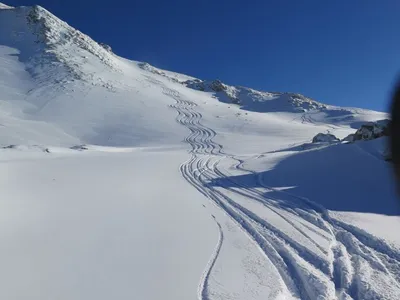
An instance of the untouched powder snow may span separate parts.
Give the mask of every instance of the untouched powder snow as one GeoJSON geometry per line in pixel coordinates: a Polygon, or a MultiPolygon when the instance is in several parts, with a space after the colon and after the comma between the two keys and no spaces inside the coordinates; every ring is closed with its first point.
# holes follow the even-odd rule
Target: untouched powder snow
{"type": "MultiPolygon", "coordinates": [[[[182,153],[164,150],[135,151],[110,155],[105,152],[89,154],[85,153],[46,155],[42,152],[28,160],[24,151],[4,162],[5,172],[1,173],[1,191],[9,196],[1,202],[0,261],[2,265],[0,299],[113,299],[194,299],[199,279],[218,239],[218,232],[210,215],[203,212],[202,196],[185,183],[176,167],[182,159],[182,153]],[[175,190],[177,185],[184,197],[177,197],[175,190]],[[154,181],[158,182],[157,188],[147,183],[154,181]],[[163,175],[168,171],[168,179],[163,175]]],[[[3,150],[2,156],[8,156],[3,150]]]]}
{"type": "Polygon", "coordinates": [[[333,135],[341,139],[356,131],[365,122],[386,119],[386,114],[367,110],[329,106],[295,93],[261,92],[249,88],[229,86],[218,80],[206,81],[121,58],[39,6],[13,8],[0,4],[0,162],[0,183],[2,194],[0,214],[0,259],[1,299],[181,299],[224,300],[293,299],[400,299],[400,237],[393,228],[399,226],[399,210],[388,163],[382,158],[387,146],[384,138],[347,144],[311,143],[313,137],[320,133],[333,135]]]}

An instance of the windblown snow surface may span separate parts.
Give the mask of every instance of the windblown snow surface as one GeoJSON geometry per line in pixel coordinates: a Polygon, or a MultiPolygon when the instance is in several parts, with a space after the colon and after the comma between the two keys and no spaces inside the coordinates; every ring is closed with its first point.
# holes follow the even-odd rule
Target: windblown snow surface
{"type": "Polygon", "coordinates": [[[398,210],[389,165],[380,157],[385,145],[385,139],[349,144],[310,144],[312,137],[319,133],[330,133],[342,138],[356,130],[363,122],[387,118],[385,114],[366,110],[325,105],[298,94],[261,92],[246,88],[204,81],[121,58],[40,7],[10,7],[0,4],[0,192],[0,299],[85,299],[199,299],[203,300],[272,299],[400,299],[400,242],[398,210]]]}

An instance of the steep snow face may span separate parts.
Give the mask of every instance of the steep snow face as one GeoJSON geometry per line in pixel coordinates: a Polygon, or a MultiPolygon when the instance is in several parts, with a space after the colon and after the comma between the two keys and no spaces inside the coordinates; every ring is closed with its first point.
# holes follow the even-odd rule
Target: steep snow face
{"type": "Polygon", "coordinates": [[[0,9],[10,9],[15,8],[10,6],[9,6],[2,3],[0,3],[0,9]]]}
{"type": "Polygon", "coordinates": [[[69,75],[73,78],[80,79],[88,79],[87,74],[87,63],[84,59],[89,55],[94,56],[104,64],[112,69],[116,69],[115,61],[112,54],[90,38],[59,19],[40,6],[32,7],[21,7],[11,10],[5,10],[1,11],[0,28],[0,44],[18,49],[20,52],[19,57],[20,61],[27,63],[28,69],[33,77],[38,77],[39,82],[48,81],[47,76],[44,81],[39,79],[41,74],[50,72],[52,78],[57,74],[69,75]],[[67,46],[69,51],[65,51],[67,46]]]}
{"type": "Polygon", "coordinates": [[[168,107],[173,101],[163,95],[162,88],[150,89],[152,84],[146,76],[148,72],[142,70],[134,63],[121,59],[80,32],[74,29],[41,7],[36,6],[10,9],[0,11],[0,50],[2,57],[2,67],[0,71],[4,77],[0,99],[3,103],[0,113],[4,114],[2,131],[3,133],[2,144],[14,144],[27,143],[32,144],[71,145],[84,143],[119,146],[166,144],[179,144],[183,130],[174,120],[174,112],[168,107]]]}

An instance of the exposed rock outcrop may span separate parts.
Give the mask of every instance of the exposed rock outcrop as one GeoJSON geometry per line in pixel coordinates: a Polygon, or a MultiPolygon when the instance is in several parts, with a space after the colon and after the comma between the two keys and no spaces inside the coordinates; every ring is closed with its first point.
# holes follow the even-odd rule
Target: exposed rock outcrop
{"type": "Polygon", "coordinates": [[[312,142],[315,143],[333,143],[341,141],[335,136],[331,134],[318,133],[313,139],[312,142]]]}
{"type": "Polygon", "coordinates": [[[112,47],[104,43],[99,43],[100,47],[101,46],[106,50],[111,53],[113,53],[112,48],[112,47]]]}
{"type": "Polygon", "coordinates": [[[360,140],[371,140],[384,136],[388,136],[389,134],[389,125],[390,121],[386,119],[387,120],[382,120],[374,122],[370,122],[362,125],[356,132],[356,133],[350,135],[343,139],[343,141],[350,142],[354,142],[360,140]]]}
{"type": "Polygon", "coordinates": [[[351,134],[349,135],[342,140],[344,142],[346,142],[351,143],[355,141],[355,134],[351,134]]]}
{"type": "Polygon", "coordinates": [[[223,84],[220,80],[217,79],[217,80],[212,81],[209,85],[212,90],[216,92],[222,92],[226,90],[227,90],[227,86],[223,84]]]}

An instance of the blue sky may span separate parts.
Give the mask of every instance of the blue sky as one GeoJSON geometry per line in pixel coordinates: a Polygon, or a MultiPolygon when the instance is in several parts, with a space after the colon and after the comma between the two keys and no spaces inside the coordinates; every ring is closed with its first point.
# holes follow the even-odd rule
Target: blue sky
{"type": "Polygon", "coordinates": [[[235,0],[226,1],[210,0],[194,1],[130,0],[97,1],[83,0],[0,0],[12,6],[40,4],[71,25],[89,35],[97,41],[111,45],[116,54],[130,59],[148,62],[158,67],[195,76],[204,79],[219,79],[229,84],[246,86],[261,90],[298,92],[322,102],[344,106],[354,106],[387,111],[388,100],[394,80],[400,69],[400,2],[396,0],[337,0],[333,1],[309,0],[286,0],[278,1],[256,0],[251,1],[235,0]]]}

